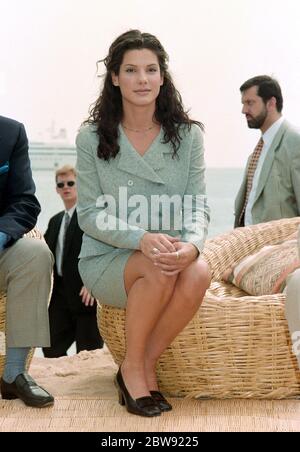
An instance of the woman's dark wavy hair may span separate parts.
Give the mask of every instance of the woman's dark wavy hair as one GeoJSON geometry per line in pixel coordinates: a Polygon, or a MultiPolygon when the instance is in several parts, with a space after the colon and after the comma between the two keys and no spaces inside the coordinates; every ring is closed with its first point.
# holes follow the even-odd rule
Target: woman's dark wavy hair
{"type": "Polygon", "coordinates": [[[192,124],[196,124],[203,130],[204,128],[202,123],[190,119],[188,115],[184,110],[180,93],[177,91],[173,83],[172,78],[168,71],[168,55],[159,41],[155,36],[147,33],[142,33],[138,30],[130,30],[117,38],[110,47],[108,56],[97,63],[104,62],[106,70],[103,86],[100,96],[91,107],[89,117],[83,124],[91,124],[96,126],[99,138],[98,155],[100,159],[108,160],[116,157],[120,149],[118,142],[119,134],[118,126],[122,119],[123,114],[122,99],[120,88],[113,85],[112,80],[112,73],[119,74],[120,68],[126,51],[140,49],[149,49],[157,55],[160,67],[160,71],[164,78],[164,82],[156,102],[156,108],[154,116],[154,120],[161,124],[164,130],[164,143],[171,143],[174,151],[173,157],[177,155],[181,140],[180,131],[181,126],[184,125],[190,130],[192,124]]]}

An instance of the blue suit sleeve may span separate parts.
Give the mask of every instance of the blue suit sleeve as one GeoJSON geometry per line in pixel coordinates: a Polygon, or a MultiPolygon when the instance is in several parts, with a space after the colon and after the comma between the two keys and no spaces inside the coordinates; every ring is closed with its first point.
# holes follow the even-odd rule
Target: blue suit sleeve
{"type": "Polygon", "coordinates": [[[5,189],[5,198],[3,208],[0,217],[0,230],[10,236],[11,241],[15,241],[22,237],[25,233],[29,232],[36,224],[38,215],[40,212],[40,206],[35,196],[35,186],[32,177],[28,152],[28,142],[25,130],[23,125],[19,124],[18,136],[9,161],[9,169],[7,183],[5,189]]]}
{"type": "Polygon", "coordinates": [[[7,234],[3,232],[0,231],[0,253],[4,249],[6,244],[10,241],[11,237],[7,234]]]}

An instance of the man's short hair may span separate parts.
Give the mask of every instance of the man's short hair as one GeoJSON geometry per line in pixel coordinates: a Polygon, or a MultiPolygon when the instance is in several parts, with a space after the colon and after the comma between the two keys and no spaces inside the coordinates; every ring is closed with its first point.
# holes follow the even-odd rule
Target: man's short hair
{"type": "Polygon", "coordinates": [[[55,177],[56,183],[57,181],[59,176],[64,176],[70,173],[72,173],[76,179],[77,174],[76,170],[73,166],[69,165],[64,165],[64,166],[56,170],[55,177]]]}
{"type": "Polygon", "coordinates": [[[266,75],[257,76],[250,79],[245,82],[240,88],[241,93],[242,93],[252,87],[257,86],[258,90],[257,92],[258,96],[262,98],[265,104],[273,97],[277,98],[276,99],[276,103],[277,111],[281,113],[283,106],[283,99],[281,89],[279,84],[277,80],[271,77],[266,75]]]}

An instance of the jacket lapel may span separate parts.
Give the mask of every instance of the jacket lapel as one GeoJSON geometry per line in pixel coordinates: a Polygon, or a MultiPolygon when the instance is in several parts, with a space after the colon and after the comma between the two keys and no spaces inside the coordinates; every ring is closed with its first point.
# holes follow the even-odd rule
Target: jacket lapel
{"type": "Polygon", "coordinates": [[[48,245],[54,255],[55,255],[55,252],[57,244],[60,229],[62,220],[64,215],[64,211],[62,211],[56,216],[54,222],[53,220],[53,225],[46,233],[46,237],[48,245]]]}
{"type": "Polygon", "coordinates": [[[125,135],[123,131],[120,131],[120,149],[121,147],[120,158],[118,164],[118,169],[142,178],[161,184],[165,183],[155,171],[164,167],[165,163],[163,155],[162,146],[160,146],[162,130],[155,141],[150,146],[147,152],[142,156],[135,150],[125,135]]]}
{"type": "Polygon", "coordinates": [[[273,163],[275,156],[275,154],[279,147],[283,137],[285,133],[288,128],[288,125],[286,121],[284,121],[277,133],[266,156],[262,169],[258,184],[253,206],[259,198],[267,182],[273,163]]]}

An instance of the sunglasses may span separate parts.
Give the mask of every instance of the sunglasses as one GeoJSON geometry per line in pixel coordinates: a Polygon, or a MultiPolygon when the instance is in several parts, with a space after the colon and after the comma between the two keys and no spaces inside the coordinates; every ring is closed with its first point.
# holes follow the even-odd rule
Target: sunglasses
{"type": "Polygon", "coordinates": [[[59,182],[55,185],[57,185],[57,188],[61,189],[65,187],[66,184],[68,187],[72,187],[75,186],[75,181],[68,181],[66,182],[59,182]]]}

